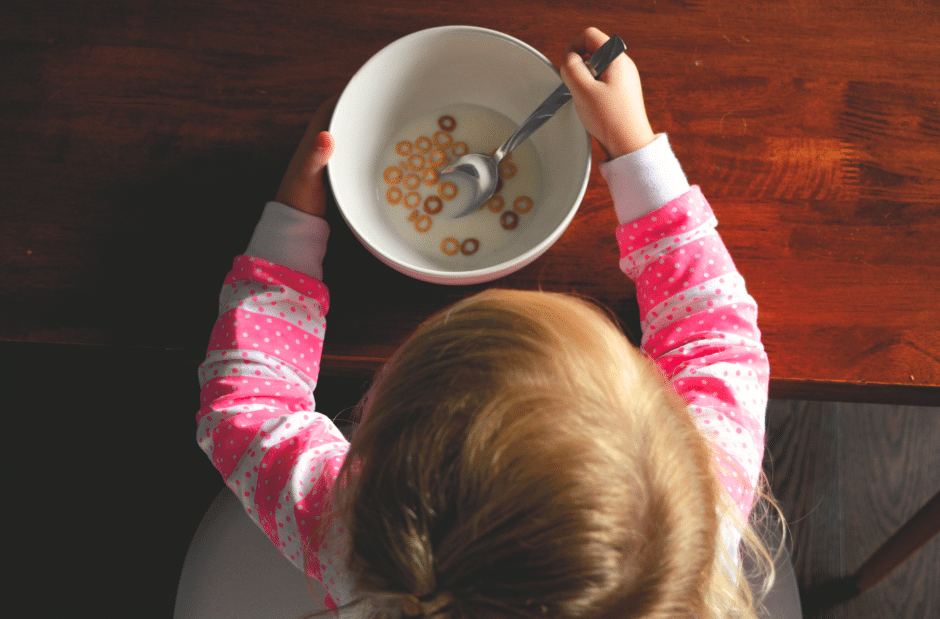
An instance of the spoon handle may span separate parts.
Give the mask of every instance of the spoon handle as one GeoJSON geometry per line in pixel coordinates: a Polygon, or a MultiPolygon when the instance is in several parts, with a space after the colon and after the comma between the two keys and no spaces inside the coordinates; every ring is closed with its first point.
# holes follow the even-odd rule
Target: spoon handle
{"type": "Polygon", "coordinates": [[[595,78],[598,78],[617,57],[627,49],[623,40],[618,35],[612,35],[610,39],[595,52],[590,58],[588,62],[591,71],[595,78]]]}
{"type": "MultiPolygon", "coordinates": [[[[510,153],[553,116],[557,111],[571,100],[572,96],[566,85],[563,83],[548,96],[543,102],[519,127],[493,155],[493,159],[498,163],[506,154],[510,153]]],[[[589,67],[594,77],[598,78],[617,57],[626,50],[626,46],[620,36],[614,35],[592,55],[588,62],[589,67]]]]}

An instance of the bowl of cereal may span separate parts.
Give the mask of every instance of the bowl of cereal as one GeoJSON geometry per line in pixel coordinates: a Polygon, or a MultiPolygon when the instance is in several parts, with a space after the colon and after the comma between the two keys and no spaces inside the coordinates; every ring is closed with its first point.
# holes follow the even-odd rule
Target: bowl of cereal
{"type": "Polygon", "coordinates": [[[591,161],[591,142],[572,105],[566,106],[499,164],[500,184],[496,194],[479,210],[456,220],[447,214],[456,211],[463,194],[460,185],[440,179],[440,170],[466,152],[494,152],[561,81],[557,71],[544,55],[525,43],[498,31],[466,26],[446,26],[419,31],[392,42],[372,57],[353,77],[338,100],[329,129],[335,138],[336,148],[327,169],[338,208],[353,233],[368,250],[391,268],[420,280],[443,284],[474,284],[493,280],[521,269],[544,253],[562,234],[575,215],[588,185],[591,161]]]}

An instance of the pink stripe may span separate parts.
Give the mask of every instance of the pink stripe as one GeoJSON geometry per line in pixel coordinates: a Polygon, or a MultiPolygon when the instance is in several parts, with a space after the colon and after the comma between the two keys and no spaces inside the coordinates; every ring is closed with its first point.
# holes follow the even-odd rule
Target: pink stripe
{"type": "Polygon", "coordinates": [[[715,355],[723,353],[727,348],[716,344],[707,346],[697,346],[686,354],[680,352],[676,354],[669,354],[658,359],[657,362],[667,377],[672,377],[682,372],[689,366],[702,365],[706,362],[706,358],[710,363],[715,355]]]}
{"type": "Polygon", "coordinates": [[[207,351],[233,349],[236,345],[234,327],[234,322],[236,315],[236,311],[229,311],[218,318],[212,330],[207,351]]]}
{"type": "Polygon", "coordinates": [[[305,571],[319,581],[323,582],[319,558],[319,549],[325,538],[330,522],[316,519],[325,511],[323,507],[328,502],[333,480],[321,476],[316,478],[310,492],[295,505],[294,514],[302,540],[302,550],[304,558],[305,571]]]}
{"type": "Polygon", "coordinates": [[[329,303],[329,296],[327,288],[318,280],[311,276],[259,258],[242,255],[235,258],[233,266],[225,281],[225,285],[231,285],[235,288],[235,283],[239,281],[251,280],[260,283],[258,291],[263,292],[282,286],[298,292],[303,296],[310,297],[322,306],[324,314],[328,311],[329,303]]]}
{"type": "Polygon", "coordinates": [[[728,339],[727,347],[738,344],[743,337],[758,342],[760,338],[760,334],[753,321],[740,314],[746,308],[754,308],[753,304],[739,302],[736,309],[730,306],[714,308],[712,313],[702,312],[689,314],[678,320],[671,314],[661,318],[653,316],[649,327],[651,335],[644,344],[644,349],[655,357],[699,340],[703,337],[728,339]]]}
{"type": "MultiPolygon", "coordinates": [[[[236,374],[215,377],[202,386],[202,406],[196,420],[200,420],[207,412],[222,410],[241,404],[256,402],[270,405],[278,410],[291,412],[313,409],[312,393],[302,385],[296,384],[292,385],[286,381],[277,379],[263,379],[244,377],[236,374]],[[256,394],[254,388],[259,390],[256,394]]],[[[282,412],[274,412],[264,418],[283,414],[282,412]]],[[[251,417],[256,418],[260,415],[256,414],[251,417]]]]}
{"type": "Polygon", "coordinates": [[[708,376],[697,376],[682,379],[674,382],[676,390],[691,406],[700,409],[709,409],[720,410],[733,404],[735,399],[727,383],[723,380],[708,376]]]}

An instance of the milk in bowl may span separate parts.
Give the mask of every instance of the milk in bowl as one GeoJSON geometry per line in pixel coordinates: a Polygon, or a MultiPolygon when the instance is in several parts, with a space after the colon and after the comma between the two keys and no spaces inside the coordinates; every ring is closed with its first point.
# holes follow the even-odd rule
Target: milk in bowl
{"type": "Polygon", "coordinates": [[[455,104],[438,109],[413,121],[394,135],[385,148],[375,173],[375,193],[382,215],[400,238],[440,268],[466,270],[485,265],[493,253],[501,250],[520,236],[540,208],[542,172],[538,154],[531,141],[527,140],[501,161],[499,167],[499,183],[496,193],[478,210],[459,219],[452,218],[470,196],[464,181],[440,178],[440,172],[462,155],[468,153],[492,153],[515,131],[517,125],[500,113],[484,106],[471,104],[455,104]]]}

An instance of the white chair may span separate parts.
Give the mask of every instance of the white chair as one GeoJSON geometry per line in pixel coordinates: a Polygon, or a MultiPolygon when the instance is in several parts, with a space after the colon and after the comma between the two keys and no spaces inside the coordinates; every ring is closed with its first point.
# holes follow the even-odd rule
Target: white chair
{"type": "Polygon", "coordinates": [[[174,619],[219,619],[232,618],[297,619],[322,610],[323,587],[317,581],[310,580],[280,554],[266,536],[244,511],[243,507],[228,488],[224,488],[211,505],[199,526],[190,546],[184,563],[177,594],[174,619]]]}

